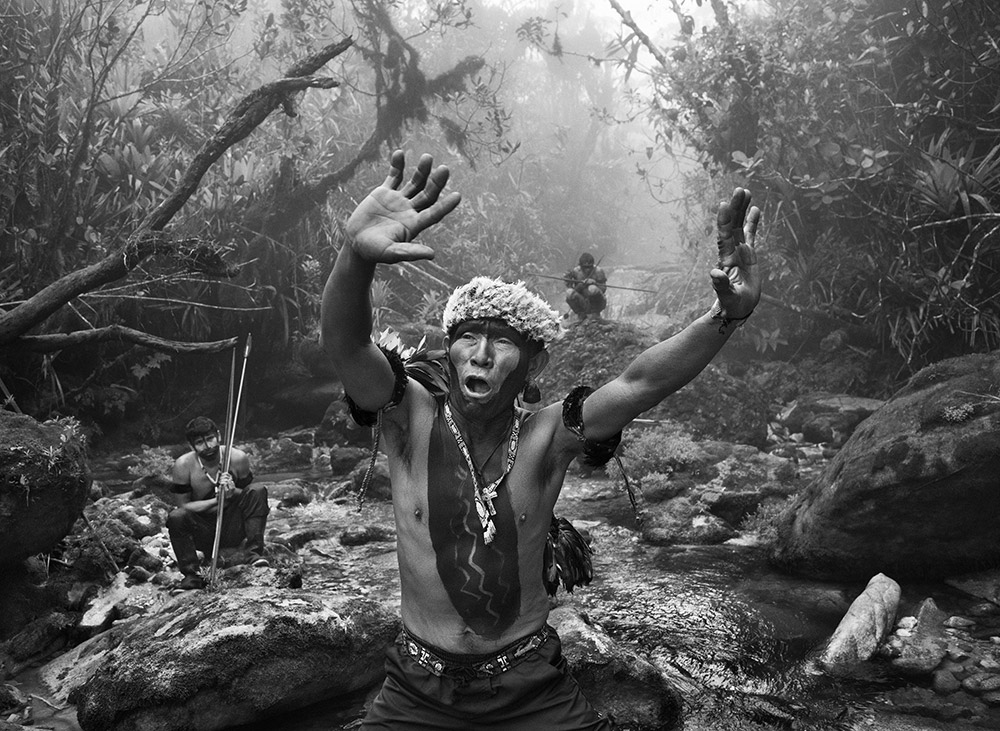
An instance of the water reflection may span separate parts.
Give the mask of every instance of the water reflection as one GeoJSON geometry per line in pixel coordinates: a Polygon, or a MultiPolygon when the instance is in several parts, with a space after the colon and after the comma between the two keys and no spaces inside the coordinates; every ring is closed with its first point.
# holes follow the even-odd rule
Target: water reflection
{"type": "MultiPolygon", "coordinates": [[[[761,548],[744,545],[696,546],[658,548],[620,542],[596,530],[595,570],[602,578],[577,599],[613,638],[637,647],[670,678],[683,695],[692,728],[736,729],[741,728],[788,728],[793,719],[801,729],[833,728],[829,720],[843,709],[845,686],[808,673],[808,661],[836,627],[857,591],[852,587],[810,582],[778,574],[771,569],[761,548]],[[802,719],[811,714],[817,717],[813,725],[802,719]]],[[[871,684],[861,684],[849,697],[860,700],[871,684]]]]}

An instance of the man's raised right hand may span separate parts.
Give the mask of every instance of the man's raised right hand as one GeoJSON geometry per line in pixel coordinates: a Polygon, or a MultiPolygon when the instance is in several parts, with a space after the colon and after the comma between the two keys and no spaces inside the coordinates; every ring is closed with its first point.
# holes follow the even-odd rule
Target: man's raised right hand
{"type": "Polygon", "coordinates": [[[422,155],[409,182],[402,186],[405,166],[404,152],[396,149],[391,156],[389,174],[383,183],[372,191],[357,207],[348,220],[346,228],[352,251],[363,259],[373,263],[392,263],[434,258],[434,251],[429,246],[411,243],[419,233],[439,222],[461,202],[461,194],[454,192],[441,196],[451,172],[443,164],[432,170],[433,158],[427,154],[422,155]]]}

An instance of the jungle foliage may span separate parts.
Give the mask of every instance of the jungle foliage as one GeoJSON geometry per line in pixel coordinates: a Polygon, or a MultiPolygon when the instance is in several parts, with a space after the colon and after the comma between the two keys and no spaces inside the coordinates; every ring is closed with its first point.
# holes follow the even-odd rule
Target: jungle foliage
{"type": "Polygon", "coordinates": [[[640,225],[625,205],[637,170],[622,151],[635,144],[636,118],[621,113],[623,98],[654,136],[646,158],[695,150],[703,167],[687,181],[688,221],[679,223],[684,239],[703,247],[713,203],[735,184],[749,186],[765,207],[764,255],[772,298],[745,329],[760,353],[780,353],[839,326],[870,330],[910,371],[936,358],[1000,346],[998,249],[1000,132],[996,127],[1000,13],[988,0],[769,0],[738,5],[712,0],[713,20],[701,28],[691,15],[699,0],[671,0],[680,33],[663,49],[613,0],[623,28],[612,41],[597,16],[562,8],[543,20],[535,6],[509,7],[469,0],[417,3],[394,0],[259,0],[207,4],[193,0],[75,0],[61,3],[7,0],[0,44],[0,378],[26,410],[40,416],[79,415],[111,427],[128,415],[148,418],[148,439],[156,439],[156,412],[189,409],[199,382],[225,383],[228,354],[192,357],[181,345],[210,345],[216,350],[252,330],[259,362],[277,379],[303,364],[295,356],[313,339],[321,287],[342,241],[341,221],[383,173],[387,147],[405,145],[411,161],[424,150],[449,163],[464,199],[458,213],[433,232],[437,260],[381,270],[373,295],[378,325],[435,321],[449,288],[477,273],[520,278],[561,271],[582,249],[613,254],[640,225]],[[191,167],[237,107],[296,70],[326,85],[304,84],[282,97],[282,112],[255,123],[251,136],[225,148],[178,207],[143,234],[143,226],[182,187],[191,167]],[[109,260],[121,262],[113,276],[11,326],[29,302],[109,260]],[[342,41],[319,70],[301,71],[302,60],[342,41]],[[101,332],[112,337],[67,348],[58,339],[101,332]],[[122,332],[156,336],[129,340],[122,332]]]}
{"type": "Polygon", "coordinates": [[[682,30],[672,47],[660,50],[613,0],[627,22],[615,48],[627,69],[638,73],[635,48],[646,47],[657,59],[648,75],[654,89],[645,108],[663,150],[692,146],[723,188],[733,180],[752,189],[766,205],[766,256],[770,280],[764,287],[791,308],[808,315],[797,322],[786,317],[776,332],[795,342],[821,322],[873,329],[883,347],[897,351],[908,372],[943,357],[1000,347],[1000,130],[996,122],[1000,104],[1000,8],[988,0],[771,0],[737,7],[714,3],[715,23],[697,33],[688,7],[672,2],[682,30]]]}
{"type": "MultiPolygon", "coordinates": [[[[147,438],[156,439],[156,411],[181,411],[198,395],[198,381],[224,383],[229,354],[192,357],[187,351],[211,352],[252,330],[257,362],[279,376],[295,366],[297,346],[314,336],[320,292],[341,240],[341,222],[365,192],[382,179],[387,148],[404,144],[411,159],[425,150],[457,171],[466,202],[461,214],[435,234],[439,262],[394,268],[375,287],[376,310],[383,321],[433,321],[450,287],[477,272],[512,277],[546,269],[585,240],[612,248],[621,211],[593,182],[624,174],[598,152],[599,127],[580,137],[515,122],[511,109],[575,95],[578,71],[555,73],[549,86],[510,84],[510,59],[525,55],[516,33],[518,12],[480,5],[474,0],[416,3],[387,0],[238,2],[74,0],[60,3],[10,0],[4,4],[0,57],[0,188],[0,377],[26,411],[39,415],[76,414],[110,427],[126,417],[147,415],[147,438]],[[261,121],[246,140],[227,146],[174,211],[157,219],[156,235],[140,239],[141,257],[130,239],[181,186],[192,164],[256,94],[303,72],[302,61],[338,42],[343,44],[315,74],[330,74],[284,95],[282,112],[261,121]],[[99,285],[67,293],[66,280],[111,261],[120,263],[99,285]],[[65,336],[102,333],[75,346],[65,336]],[[522,136],[537,141],[526,156],[522,136]],[[24,316],[42,294],[46,303],[24,316]]],[[[613,95],[612,77],[584,69],[596,94],[613,95]]]]}

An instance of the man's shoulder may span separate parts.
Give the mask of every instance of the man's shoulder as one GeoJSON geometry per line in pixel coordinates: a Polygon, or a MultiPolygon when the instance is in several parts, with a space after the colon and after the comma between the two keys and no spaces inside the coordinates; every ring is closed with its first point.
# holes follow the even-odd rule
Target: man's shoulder
{"type": "Polygon", "coordinates": [[[551,435],[556,432],[561,424],[561,413],[562,405],[560,401],[530,412],[521,411],[523,419],[522,428],[525,434],[545,433],[551,435]]]}
{"type": "Polygon", "coordinates": [[[529,414],[524,419],[521,429],[522,445],[524,449],[524,458],[530,461],[549,463],[551,459],[559,460],[561,454],[573,454],[581,451],[581,442],[564,425],[562,415],[562,402],[556,402],[529,414]]]}
{"type": "Polygon", "coordinates": [[[173,465],[172,473],[173,481],[187,484],[187,478],[189,478],[193,470],[196,457],[194,451],[189,451],[176,458],[173,465]]]}
{"type": "Polygon", "coordinates": [[[439,403],[443,403],[448,391],[447,376],[440,380],[426,377],[416,377],[411,373],[405,395],[400,407],[388,411],[387,415],[391,417],[396,414],[401,418],[420,420],[426,418],[428,414],[436,411],[439,403]]]}
{"type": "Polygon", "coordinates": [[[420,356],[409,359],[405,364],[405,370],[410,382],[419,385],[433,398],[443,398],[449,390],[449,380],[450,374],[448,366],[447,353],[443,350],[426,352],[420,356]]]}
{"type": "Polygon", "coordinates": [[[249,453],[234,446],[231,450],[231,454],[230,461],[231,465],[249,465],[250,461],[250,457],[249,453]]]}

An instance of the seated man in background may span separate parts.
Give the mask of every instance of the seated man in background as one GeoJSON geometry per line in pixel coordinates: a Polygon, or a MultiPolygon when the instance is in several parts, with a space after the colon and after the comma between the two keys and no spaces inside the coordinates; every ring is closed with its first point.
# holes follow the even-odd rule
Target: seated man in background
{"type": "Polygon", "coordinates": [[[266,487],[251,485],[253,478],[248,455],[240,449],[232,448],[228,472],[221,472],[226,457],[218,428],[212,420],[205,417],[195,417],[186,426],[184,434],[192,450],[177,458],[172,468],[171,485],[178,506],[169,515],[167,521],[169,535],[179,568],[184,577],[179,586],[183,589],[201,589],[205,584],[199,572],[198,549],[210,558],[213,547],[217,522],[218,490],[225,491],[220,547],[237,547],[244,541],[255,566],[267,564],[264,554],[264,531],[269,510],[266,487]]]}
{"type": "Polygon", "coordinates": [[[598,319],[606,306],[607,275],[602,268],[596,266],[594,258],[590,253],[583,253],[579,258],[579,265],[567,272],[564,276],[564,282],[567,288],[566,301],[581,320],[586,319],[589,314],[598,319]]]}

